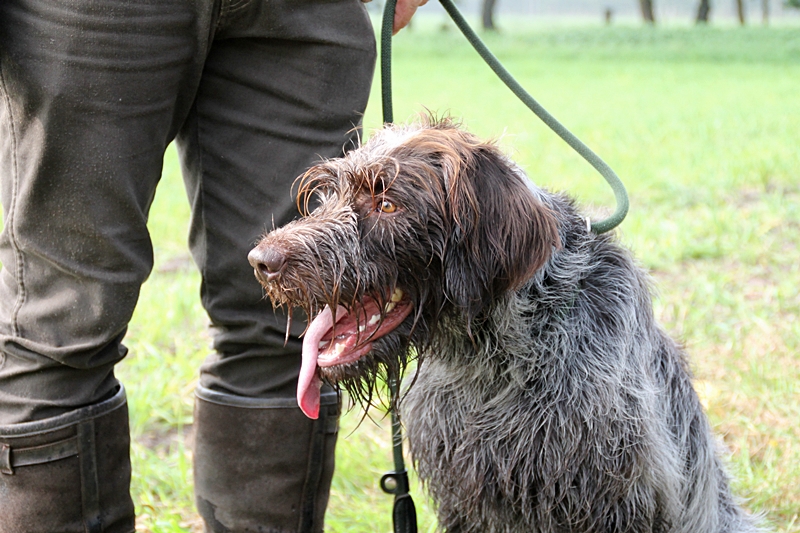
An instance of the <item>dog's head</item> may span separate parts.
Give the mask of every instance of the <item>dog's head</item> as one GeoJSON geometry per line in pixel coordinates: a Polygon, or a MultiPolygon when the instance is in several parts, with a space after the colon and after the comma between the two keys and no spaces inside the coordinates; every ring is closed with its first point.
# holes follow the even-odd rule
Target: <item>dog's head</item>
{"type": "Polygon", "coordinates": [[[302,307],[312,319],[305,334],[298,400],[306,415],[316,415],[320,378],[344,385],[356,398],[371,399],[377,375],[396,379],[405,367],[410,347],[424,351],[444,315],[461,321],[468,333],[504,294],[521,286],[547,261],[559,241],[555,218],[527,186],[524,175],[491,143],[484,142],[447,120],[425,120],[418,125],[388,127],[376,133],[368,143],[344,157],[323,162],[301,176],[298,202],[306,216],[264,236],[249,256],[257,277],[274,303],[302,307]]]}

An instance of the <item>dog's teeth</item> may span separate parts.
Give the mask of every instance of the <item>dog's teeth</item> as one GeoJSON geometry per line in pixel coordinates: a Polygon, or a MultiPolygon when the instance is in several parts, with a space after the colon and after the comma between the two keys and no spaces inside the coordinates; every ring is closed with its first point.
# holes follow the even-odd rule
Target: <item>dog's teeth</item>
{"type": "Polygon", "coordinates": [[[395,308],[396,304],[397,303],[391,302],[387,304],[386,305],[384,310],[387,314],[390,312],[395,308]]]}
{"type": "Polygon", "coordinates": [[[320,341],[318,347],[320,348],[318,349],[323,349],[329,345],[330,343],[330,341],[320,341]]]}
{"type": "Polygon", "coordinates": [[[334,351],[337,356],[341,354],[344,351],[345,347],[344,343],[336,343],[334,347],[334,351]]]}
{"type": "Polygon", "coordinates": [[[401,300],[404,294],[402,290],[398,288],[396,288],[393,293],[391,297],[391,302],[397,303],[401,300]]]}
{"type": "Polygon", "coordinates": [[[364,332],[366,330],[366,326],[361,325],[358,327],[358,331],[360,332],[364,332]]]}
{"type": "Polygon", "coordinates": [[[376,314],[372,316],[369,321],[368,324],[370,326],[377,324],[380,320],[380,315],[378,314],[376,314]]]}

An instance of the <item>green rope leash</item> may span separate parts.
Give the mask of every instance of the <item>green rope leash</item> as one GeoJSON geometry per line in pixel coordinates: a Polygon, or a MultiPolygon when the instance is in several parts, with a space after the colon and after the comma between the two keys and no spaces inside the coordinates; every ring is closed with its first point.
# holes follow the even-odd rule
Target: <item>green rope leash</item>
{"type": "MultiPolygon", "coordinates": [[[[597,155],[557,120],[524,89],[502,65],[472,29],[451,0],[438,0],[470,43],[487,64],[520,100],[540,119],[601,174],[613,190],[616,202],[616,211],[609,217],[597,222],[590,222],[591,231],[598,234],[609,231],[619,225],[628,213],[629,201],[625,187],[614,171],[597,155]]],[[[417,529],[415,508],[409,492],[408,477],[403,458],[401,425],[393,408],[391,412],[394,471],[386,474],[381,478],[381,486],[384,492],[395,495],[393,514],[394,533],[416,533],[417,529]]],[[[385,124],[393,123],[393,113],[391,79],[391,43],[396,0],[386,0],[383,14],[381,30],[381,75],[383,118],[385,124]]],[[[393,407],[397,396],[397,383],[391,382],[389,386],[393,407]]]]}
{"type": "MultiPolygon", "coordinates": [[[[402,445],[402,428],[395,409],[398,396],[398,384],[392,380],[389,384],[392,408],[391,417],[394,470],[384,475],[381,479],[381,487],[384,492],[394,495],[393,516],[393,533],[417,533],[417,524],[415,507],[409,491],[409,484],[407,471],[404,464],[402,445]]],[[[383,120],[385,124],[393,123],[393,117],[391,83],[391,42],[396,0],[386,0],[384,8],[381,32],[381,73],[383,120]]]]}
{"type": "MultiPolygon", "coordinates": [[[[529,109],[581,156],[607,181],[615,196],[616,210],[609,218],[596,222],[591,222],[591,231],[599,234],[609,231],[619,225],[628,213],[629,201],[625,187],[615,172],[595,153],[566,128],[531,96],[512,76],[486,46],[468,24],[452,0],[440,0],[441,4],[473,47],[488,65],[509,88],[529,109]]],[[[383,113],[384,123],[393,123],[391,83],[391,47],[392,29],[396,0],[386,0],[381,35],[381,70],[383,113]]]]}
{"type": "Polygon", "coordinates": [[[383,121],[385,125],[393,123],[392,85],[391,74],[391,43],[393,28],[394,14],[397,0],[385,0],[382,22],[381,33],[381,62],[380,67],[382,95],[382,103],[383,121]]]}

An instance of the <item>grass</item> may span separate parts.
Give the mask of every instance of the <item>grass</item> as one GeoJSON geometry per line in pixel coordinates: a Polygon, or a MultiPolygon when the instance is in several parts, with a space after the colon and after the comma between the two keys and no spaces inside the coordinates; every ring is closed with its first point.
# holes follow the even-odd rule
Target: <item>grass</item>
{"type": "MultiPolygon", "coordinates": [[[[617,233],[655,275],[656,311],[666,328],[685,343],[691,354],[698,387],[713,424],[729,448],[736,489],[751,510],[763,513],[778,532],[800,532],[800,345],[800,181],[799,177],[800,101],[796,96],[800,69],[800,34],[793,28],[706,28],[560,27],[556,29],[500,19],[504,32],[487,37],[488,44],[517,78],[546,107],[613,166],[629,187],[632,211],[617,233]]],[[[117,372],[127,384],[131,405],[134,471],[133,489],[141,532],[200,531],[192,503],[190,453],[184,438],[191,424],[192,392],[197,368],[210,348],[206,320],[198,302],[199,279],[184,247],[188,215],[174,152],[169,151],[150,222],[156,249],[156,269],[145,287],[127,339],[131,352],[117,372]]],[[[402,120],[426,108],[458,116],[475,133],[497,139],[537,183],[574,194],[595,213],[609,212],[614,198],[599,177],[513,98],[454,30],[439,31],[440,19],[423,19],[394,39],[395,119],[402,120]]],[[[327,517],[327,529],[336,532],[390,532],[391,498],[378,490],[377,478],[391,467],[388,423],[366,421],[357,428],[359,413],[345,415],[337,455],[338,467],[327,517]]],[[[420,516],[420,531],[434,531],[435,520],[419,486],[413,488],[420,516]]],[[[374,93],[365,120],[368,129],[380,124],[379,95],[374,93]]]]}

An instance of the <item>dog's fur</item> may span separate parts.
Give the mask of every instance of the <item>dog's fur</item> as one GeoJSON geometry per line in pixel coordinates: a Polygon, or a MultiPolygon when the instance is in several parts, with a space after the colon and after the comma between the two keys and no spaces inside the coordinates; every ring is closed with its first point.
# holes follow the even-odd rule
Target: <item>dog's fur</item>
{"type": "Polygon", "coordinates": [[[410,314],[389,333],[367,334],[358,343],[372,342],[372,351],[357,361],[317,369],[324,380],[341,384],[358,398],[370,399],[377,376],[397,378],[411,355],[419,359],[419,368],[400,405],[414,463],[436,504],[440,528],[449,532],[752,532],[759,528],[731,497],[716,443],[692,385],[685,354],[654,321],[648,277],[610,234],[592,234],[570,199],[534,187],[520,170],[491,143],[483,142],[448,120],[424,120],[415,125],[390,127],[377,132],[369,143],[345,157],[317,164],[301,180],[300,204],[305,207],[315,198],[321,203],[305,217],[267,234],[250,255],[258,277],[275,303],[302,307],[313,317],[325,307],[360,317],[366,301],[387,302],[396,287],[402,289],[410,314]]]}

